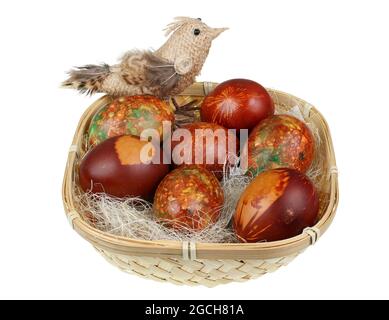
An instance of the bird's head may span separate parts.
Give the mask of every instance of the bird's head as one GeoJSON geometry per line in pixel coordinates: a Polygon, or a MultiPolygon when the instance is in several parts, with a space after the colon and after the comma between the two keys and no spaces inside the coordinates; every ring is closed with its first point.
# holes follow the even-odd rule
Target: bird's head
{"type": "MultiPolygon", "coordinates": [[[[199,18],[177,17],[174,22],[170,23],[166,28],[166,36],[170,36],[169,40],[165,43],[164,47],[170,55],[179,55],[186,53],[196,60],[196,58],[201,58],[205,59],[211,46],[212,41],[229,28],[212,28],[207,25],[199,18]],[[175,49],[168,50],[173,47],[175,49]]],[[[165,57],[175,59],[176,57],[165,57]]]]}

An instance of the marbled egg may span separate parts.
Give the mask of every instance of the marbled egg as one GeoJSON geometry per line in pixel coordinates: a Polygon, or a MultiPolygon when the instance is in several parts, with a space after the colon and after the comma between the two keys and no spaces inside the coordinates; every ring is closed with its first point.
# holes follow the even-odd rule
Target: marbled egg
{"type": "Polygon", "coordinates": [[[186,228],[200,230],[205,228],[216,222],[220,215],[224,199],[223,191],[219,182],[214,175],[202,167],[194,165],[189,165],[177,168],[168,174],[159,185],[154,198],[154,212],[157,218],[172,227],[177,229],[186,228]]]}
{"type": "Polygon", "coordinates": [[[113,100],[112,102],[105,106],[96,113],[91,122],[89,129],[89,141],[90,145],[96,145],[108,138],[125,134],[139,136],[146,129],[153,129],[157,130],[161,138],[163,133],[163,121],[169,121],[172,125],[175,119],[173,110],[169,104],[158,98],[153,96],[124,96],[113,100]]]}
{"type": "Polygon", "coordinates": [[[175,165],[190,164],[194,164],[199,165],[214,173],[218,180],[222,178],[225,165],[229,164],[233,164],[238,160],[239,142],[235,132],[234,132],[214,123],[198,122],[185,125],[178,129],[173,135],[181,130],[187,130],[189,138],[178,141],[172,141],[172,160],[175,165]],[[185,158],[184,156],[180,157],[181,152],[185,155],[185,151],[188,153],[189,157],[185,158]]]}
{"type": "Polygon", "coordinates": [[[313,135],[307,125],[300,120],[290,115],[275,115],[265,119],[256,126],[250,134],[242,159],[242,164],[243,168],[248,169],[249,173],[255,176],[266,169],[281,168],[285,167],[295,169],[304,173],[309,168],[313,160],[314,155],[315,143],[313,135]]]}

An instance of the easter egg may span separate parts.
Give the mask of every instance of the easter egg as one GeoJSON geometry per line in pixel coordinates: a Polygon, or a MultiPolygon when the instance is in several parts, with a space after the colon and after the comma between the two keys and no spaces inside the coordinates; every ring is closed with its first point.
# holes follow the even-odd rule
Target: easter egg
{"type": "Polygon", "coordinates": [[[295,169],[304,173],[309,168],[313,160],[315,145],[314,138],[310,130],[305,123],[294,117],[287,115],[275,115],[264,120],[255,127],[250,134],[247,143],[247,148],[244,148],[242,167],[246,169],[254,176],[266,169],[285,167],[295,169]]]}
{"type": "Polygon", "coordinates": [[[157,217],[171,227],[178,229],[187,228],[196,230],[200,230],[205,228],[216,222],[220,215],[224,199],[223,191],[219,182],[214,175],[202,167],[193,165],[179,167],[168,174],[159,185],[154,198],[154,212],[157,217]]]}
{"type": "Polygon", "coordinates": [[[201,120],[207,122],[214,122],[227,128],[240,129],[246,129],[250,130],[262,120],[269,116],[274,114],[274,104],[272,99],[266,89],[259,84],[251,80],[243,79],[232,79],[219,84],[204,100],[201,107],[201,120]]]}
{"type": "Polygon", "coordinates": [[[169,171],[169,166],[161,162],[158,152],[159,146],[155,146],[150,142],[142,141],[137,137],[128,135],[124,135],[107,139],[92,149],[85,155],[80,164],[79,171],[79,182],[81,187],[85,192],[100,193],[105,193],[117,197],[141,197],[145,199],[152,199],[155,190],[158,184],[169,171]]]}
{"type": "Polygon", "coordinates": [[[173,138],[177,135],[181,139],[178,141],[172,140],[172,160],[175,165],[190,164],[195,164],[201,166],[215,174],[218,179],[222,179],[225,163],[234,164],[237,160],[237,154],[239,150],[237,137],[234,132],[216,124],[203,122],[195,122],[181,127],[173,133],[173,138]],[[186,130],[187,135],[179,134],[186,130]]]}
{"type": "Polygon", "coordinates": [[[158,133],[160,138],[163,138],[163,121],[170,121],[173,125],[174,121],[174,113],[169,104],[154,96],[124,96],[115,99],[96,113],[91,122],[89,129],[89,141],[90,145],[95,145],[111,137],[128,134],[129,135],[140,136],[145,129],[155,129],[158,133]]]}
{"type": "Polygon", "coordinates": [[[303,174],[293,169],[280,168],[266,171],[257,176],[248,186],[242,194],[239,200],[233,219],[233,227],[238,238],[243,242],[274,241],[285,239],[298,235],[307,227],[313,226],[318,219],[319,203],[318,196],[314,186],[310,180],[303,174]]]}

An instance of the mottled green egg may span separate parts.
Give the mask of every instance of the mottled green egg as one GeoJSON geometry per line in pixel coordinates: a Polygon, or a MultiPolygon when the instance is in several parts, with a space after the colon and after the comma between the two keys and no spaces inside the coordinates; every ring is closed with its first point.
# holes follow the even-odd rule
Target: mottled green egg
{"type": "Polygon", "coordinates": [[[96,145],[109,138],[125,134],[129,135],[140,136],[145,129],[153,129],[157,130],[161,139],[163,134],[163,121],[169,121],[173,126],[174,118],[174,112],[170,105],[157,97],[151,96],[126,96],[115,99],[109,104],[98,111],[92,119],[89,129],[89,145],[96,145]]]}

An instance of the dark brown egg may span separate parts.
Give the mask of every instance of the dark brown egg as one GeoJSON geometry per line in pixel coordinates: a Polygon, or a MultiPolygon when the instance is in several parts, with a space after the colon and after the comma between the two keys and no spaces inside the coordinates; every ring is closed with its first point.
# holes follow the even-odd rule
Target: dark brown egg
{"type": "Polygon", "coordinates": [[[82,160],[79,169],[79,180],[81,188],[86,192],[99,193],[106,193],[113,196],[120,197],[140,197],[150,200],[158,184],[169,171],[169,166],[162,163],[157,147],[149,142],[141,141],[138,137],[127,135],[107,139],[88,152],[82,160]]]}
{"type": "Polygon", "coordinates": [[[243,193],[238,203],[235,214],[233,218],[233,224],[235,232],[240,240],[244,242],[273,241],[285,239],[298,235],[307,227],[313,226],[318,219],[319,203],[318,196],[314,186],[310,180],[303,174],[295,170],[291,169],[280,168],[266,171],[257,176],[249,185],[243,193]]]}
{"type": "Polygon", "coordinates": [[[157,217],[165,222],[170,226],[177,229],[184,228],[199,230],[203,229],[216,222],[220,215],[224,199],[223,191],[219,182],[214,175],[207,170],[199,166],[193,165],[188,165],[177,168],[168,174],[159,185],[154,198],[154,212],[157,217]]]}
{"type": "Polygon", "coordinates": [[[223,176],[223,171],[225,164],[229,163],[232,164],[237,161],[237,155],[239,148],[238,139],[234,132],[214,123],[196,122],[181,127],[174,132],[173,136],[181,130],[187,130],[188,135],[185,140],[182,135],[180,141],[172,141],[172,155],[173,163],[178,166],[184,164],[195,164],[203,167],[215,174],[216,177],[220,180],[223,176]],[[185,152],[188,152],[189,157],[185,158],[185,152]],[[182,157],[179,153],[183,153],[182,157]]]}

